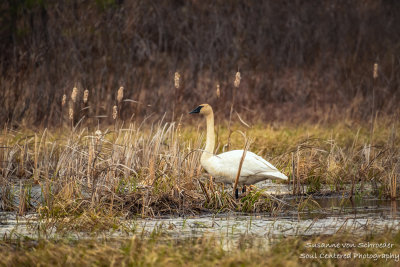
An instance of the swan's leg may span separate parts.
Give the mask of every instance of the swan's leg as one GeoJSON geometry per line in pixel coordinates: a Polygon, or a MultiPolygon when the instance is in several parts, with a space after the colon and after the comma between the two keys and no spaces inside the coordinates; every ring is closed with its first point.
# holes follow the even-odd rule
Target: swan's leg
{"type": "Polygon", "coordinates": [[[236,188],[235,193],[235,198],[238,199],[239,197],[239,192],[238,188],[236,188]]]}
{"type": "Polygon", "coordinates": [[[243,185],[242,190],[242,194],[246,193],[246,185],[243,185]]]}

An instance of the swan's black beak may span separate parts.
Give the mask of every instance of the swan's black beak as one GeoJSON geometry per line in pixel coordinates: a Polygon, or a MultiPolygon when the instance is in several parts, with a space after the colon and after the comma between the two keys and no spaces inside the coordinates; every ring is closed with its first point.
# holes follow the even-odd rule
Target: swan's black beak
{"type": "Polygon", "coordinates": [[[200,113],[201,108],[203,108],[203,106],[198,106],[198,107],[190,112],[189,113],[189,114],[200,113]]]}

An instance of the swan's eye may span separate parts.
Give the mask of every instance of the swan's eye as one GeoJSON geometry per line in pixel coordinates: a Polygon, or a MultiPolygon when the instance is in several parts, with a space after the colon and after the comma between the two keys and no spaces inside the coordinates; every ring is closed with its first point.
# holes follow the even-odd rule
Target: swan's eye
{"type": "Polygon", "coordinates": [[[203,106],[198,106],[198,107],[190,112],[189,113],[189,114],[200,113],[201,108],[203,108],[203,106]]]}

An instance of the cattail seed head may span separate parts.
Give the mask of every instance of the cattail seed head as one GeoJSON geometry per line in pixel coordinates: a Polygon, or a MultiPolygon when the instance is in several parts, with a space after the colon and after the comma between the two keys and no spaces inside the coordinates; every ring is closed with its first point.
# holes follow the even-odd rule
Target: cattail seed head
{"type": "Polygon", "coordinates": [[[116,120],[118,112],[117,106],[115,104],[113,107],[113,111],[112,116],[114,120],[116,120]]]}
{"type": "Polygon", "coordinates": [[[179,72],[175,72],[174,80],[175,88],[177,88],[177,90],[180,86],[180,76],[179,72]]]}
{"type": "Polygon", "coordinates": [[[66,103],[66,97],[67,99],[66,94],[63,94],[62,101],[61,105],[62,103],[62,107],[64,107],[66,103]]]}
{"type": "Polygon", "coordinates": [[[69,107],[69,119],[72,120],[73,120],[74,112],[73,108],[71,107],[69,107]]]}
{"type": "Polygon", "coordinates": [[[77,98],[78,90],[76,87],[74,87],[71,94],[71,99],[73,103],[75,103],[77,98]]]}
{"type": "Polygon", "coordinates": [[[87,88],[84,92],[83,101],[85,104],[87,103],[89,94],[89,90],[87,88]]]}
{"type": "Polygon", "coordinates": [[[124,92],[124,88],[121,86],[118,91],[117,96],[117,102],[120,103],[121,103],[122,99],[123,101],[124,92]]]}
{"type": "Polygon", "coordinates": [[[178,132],[178,136],[180,139],[181,135],[181,123],[178,123],[177,132],[178,132]]]}
{"type": "Polygon", "coordinates": [[[237,89],[239,87],[241,78],[240,72],[237,72],[235,78],[234,85],[237,89]]]}
{"type": "Polygon", "coordinates": [[[102,134],[101,130],[97,129],[99,130],[96,130],[95,134],[97,141],[96,139],[97,142],[101,140],[102,138],[102,134]]]}
{"type": "Polygon", "coordinates": [[[216,92],[217,98],[220,98],[220,86],[218,83],[217,86],[216,92]]]}
{"type": "Polygon", "coordinates": [[[378,63],[375,63],[373,69],[373,78],[376,79],[378,78],[378,63]]]}

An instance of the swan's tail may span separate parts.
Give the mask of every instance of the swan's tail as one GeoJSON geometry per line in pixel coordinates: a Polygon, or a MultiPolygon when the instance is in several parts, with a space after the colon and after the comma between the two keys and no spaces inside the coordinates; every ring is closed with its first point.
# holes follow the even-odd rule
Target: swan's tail
{"type": "Polygon", "coordinates": [[[274,171],[276,172],[264,172],[263,174],[267,176],[272,179],[277,179],[288,180],[288,177],[284,174],[278,171],[274,171]]]}

